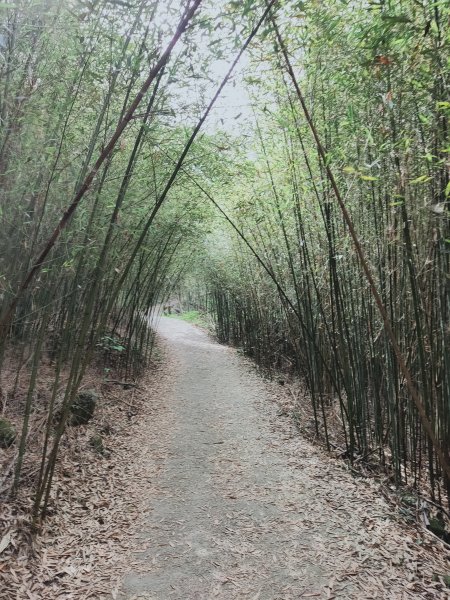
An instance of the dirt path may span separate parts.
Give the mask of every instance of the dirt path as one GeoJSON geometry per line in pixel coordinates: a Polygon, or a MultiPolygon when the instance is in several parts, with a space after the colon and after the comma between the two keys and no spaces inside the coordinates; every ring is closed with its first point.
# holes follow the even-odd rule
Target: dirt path
{"type": "Polygon", "coordinates": [[[234,351],[214,343],[200,330],[179,320],[163,318],[158,329],[175,359],[165,419],[152,423],[148,434],[153,437],[151,448],[162,465],[150,503],[150,517],[142,533],[142,543],[148,547],[137,559],[134,572],[130,572],[125,579],[120,597],[127,600],[132,598],[194,600],[222,599],[285,600],[297,598],[425,598],[446,598],[448,593],[432,577],[444,563],[442,549],[431,541],[418,539],[417,532],[403,529],[393,520],[392,511],[379,495],[373,483],[354,480],[341,465],[301,439],[288,418],[277,416],[277,405],[271,401],[267,386],[234,351]]]}

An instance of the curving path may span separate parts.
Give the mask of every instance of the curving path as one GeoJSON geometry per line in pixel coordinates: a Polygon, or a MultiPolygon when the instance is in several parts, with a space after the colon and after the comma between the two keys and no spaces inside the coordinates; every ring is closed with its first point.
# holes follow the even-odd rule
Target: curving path
{"type": "Polygon", "coordinates": [[[224,599],[287,600],[300,598],[387,599],[447,597],[432,580],[434,570],[432,550],[425,552],[416,532],[404,530],[393,520],[391,510],[377,492],[375,484],[353,479],[342,465],[301,439],[288,418],[279,415],[277,405],[271,401],[274,389],[255,374],[235,351],[212,342],[200,329],[176,319],[161,318],[159,332],[174,360],[166,406],[171,418],[151,425],[152,449],[159,457],[161,468],[150,503],[150,518],[140,536],[148,548],[138,558],[137,564],[123,581],[122,599],[195,600],[224,599]]]}

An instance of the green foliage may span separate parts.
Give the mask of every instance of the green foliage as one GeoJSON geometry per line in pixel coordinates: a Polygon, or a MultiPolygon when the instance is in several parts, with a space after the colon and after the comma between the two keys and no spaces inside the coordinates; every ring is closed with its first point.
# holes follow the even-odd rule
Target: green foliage
{"type": "Polygon", "coordinates": [[[7,448],[13,444],[15,440],[16,436],[16,431],[13,425],[6,419],[2,417],[0,420],[0,448],[7,448]]]}
{"type": "Polygon", "coordinates": [[[123,352],[127,348],[121,344],[119,339],[113,337],[107,336],[102,336],[96,346],[103,350],[108,352],[112,351],[119,352],[123,352]]]}
{"type": "Polygon", "coordinates": [[[168,316],[172,318],[180,319],[187,322],[198,326],[207,329],[211,329],[211,324],[206,315],[205,314],[195,310],[189,310],[191,311],[182,312],[179,314],[174,313],[168,316]]]}

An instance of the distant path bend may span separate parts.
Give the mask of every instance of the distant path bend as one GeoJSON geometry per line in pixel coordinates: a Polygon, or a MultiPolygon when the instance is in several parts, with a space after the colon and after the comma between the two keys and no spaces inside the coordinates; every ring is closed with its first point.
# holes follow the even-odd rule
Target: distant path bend
{"type": "Polygon", "coordinates": [[[120,597],[126,600],[141,598],[151,600],[204,600],[215,599],[288,600],[302,598],[323,598],[362,599],[445,598],[431,583],[434,568],[432,554],[427,554],[414,538],[414,532],[402,530],[392,519],[391,510],[377,492],[375,483],[353,480],[344,467],[299,437],[288,418],[277,416],[277,407],[270,397],[270,389],[233,350],[215,343],[201,330],[178,319],[162,318],[158,327],[160,336],[165,339],[174,361],[171,389],[167,390],[167,410],[171,412],[173,422],[169,428],[155,421],[148,435],[153,437],[152,447],[163,463],[152,497],[150,519],[141,537],[148,547],[138,559],[142,566],[126,576],[120,597]]]}

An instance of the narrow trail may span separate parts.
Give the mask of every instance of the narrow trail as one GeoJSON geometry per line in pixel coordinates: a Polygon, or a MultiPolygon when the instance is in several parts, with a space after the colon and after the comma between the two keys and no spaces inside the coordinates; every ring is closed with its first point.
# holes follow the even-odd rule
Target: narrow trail
{"type": "Polygon", "coordinates": [[[431,542],[428,550],[417,543],[417,532],[403,528],[393,520],[392,510],[378,493],[374,483],[354,480],[344,467],[298,436],[289,418],[277,416],[277,405],[271,400],[268,387],[233,350],[212,342],[203,331],[180,320],[162,318],[158,329],[174,358],[166,404],[167,416],[160,423],[157,418],[148,431],[152,439],[150,447],[160,461],[160,471],[150,503],[150,517],[140,535],[147,548],[138,558],[139,566],[125,577],[120,599],[207,600],[211,598],[269,600],[303,598],[443,598],[448,596],[432,582],[438,548],[431,542]]]}

